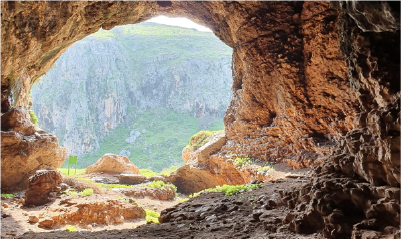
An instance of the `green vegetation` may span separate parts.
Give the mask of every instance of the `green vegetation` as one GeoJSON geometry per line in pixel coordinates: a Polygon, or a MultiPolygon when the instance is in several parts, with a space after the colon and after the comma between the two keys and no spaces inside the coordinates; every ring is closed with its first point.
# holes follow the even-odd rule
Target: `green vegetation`
{"type": "MultiPolygon", "coordinates": [[[[94,163],[106,153],[119,154],[123,149],[131,152],[129,158],[137,167],[145,169],[150,169],[154,171],[162,171],[163,169],[172,165],[180,166],[184,163],[181,156],[181,152],[187,143],[187,139],[193,135],[198,131],[199,119],[182,114],[175,113],[171,110],[162,108],[158,108],[150,110],[142,111],[138,109],[132,109],[132,114],[136,114],[136,119],[133,123],[130,128],[123,126],[118,127],[112,131],[108,137],[99,141],[100,148],[92,153],[78,159],[78,163],[80,167],[87,167],[94,163]],[[140,132],[140,135],[132,145],[125,140],[130,136],[132,128],[140,132]]],[[[222,120],[217,120],[209,126],[209,130],[214,130],[224,128],[222,120]]]]}
{"type": "Polygon", "coordinates": [[[145,218],[148,223],[159,223],[159,222],[158,218],[160,217],[160,213],[158,213],[149,209],[145,209],[146,215],[146,217],[145,218]]]}
{"type": "Polygon", "coordinates": [[[176,201],[181,202],[185,202],[189,200],[189,198],[178,198],[177,196],[176,201]]]}
{"type": "Polygon", "coordinates": [[[30,116],[30,121],[34,124],[39,127],[38,123],[38,119],[34,112],[35,111],[30,110],[29,112],[30,116]]]}
{"type": "Polygon", "coordinates": [[[78,196],[78,193],[76,191],[72,191],[68,189],[64,192],[68,195],[73,196],[78,196]]]}
{"type": "Polygon", "coordinates": [[[177,191],[177,187],[171,183],[165,183],[162,181],[153,181],[152,183],[146,184],[141,185],[144,186],[152,188],[157,188],[163,190],[165,190],[167,187],[173,189],[174,193],[178,192],[177,191]]]}
{"type": "Polygon", "coordinates": [[[275,171],[275,170],[274,166],[263,166],[265,167],[260,167],[256,170],[259,172],[265,172],[270,173],[275,171]]]}
{"type": "Polygon", "coordinates": [[[246,166],[247,165],[252,163],[252,159],[247,157],[245,158],[237,157],[234,162],[234,165],[238,167],[242,167],[242,168],[246,166]]]}
{"type": "Polygon", "coordinates": [[[74,168],[70,168],[70,175],[68,175],[68,168],[57,168],[57,169],[60,173],[64,175],[68,176],[72,175],[71,176],[79,177],[81,175],[85,174],[85,170],[86,170],[85,168],[81,169],[78,169],[77,167],[76,173],[75,175],[75,170],[74,168]]]}
{"type": "Polygon", "coordinates": [[[153,170],[147,169],[141,169],[139,170],[140,174],[141,174],[147,177],[152,177],[160,174],[157,173],[152,171],[153,170]]]}
{"type": "Polygon", "coordinates": [[[15,196],[12,194],[1,194],[1,197],[4,197],[13,199],[15,196]]]}
{"type": "Polygon", "coordinates": [[[187,147],[191,147],[193,150],[197,150],[198,149],[207,143],[209,139],[209,135],[210,136],[215,133],[222,132],[223,132],[223,130],[215,131],[211,131],[205,130],[207,131],[200,131],[191,137],[188,145],[187,146],[187,147]]]}
{"type": "Polygon", "coordinates": [[[110,190],[114,188],[131,188],[134,186],[130,185],[114,184],[109,184],[99,183],[95,183],[101,188],[105,188],[110,190]]]}
{"type": "Polygon", "coordinates": [[[241,190],[249,191],[249,190],[257,188],[262,186],[264,184],[260,183],[262,184],[258,184],[238,185],[228,185],[218,186],[214,188],[212,188],[206,189],[194,194],[190,195],[190,197],[195,197],[200,195],[201,193],[206,192],[224,192],[226,196],[231,196],[236,194],[241,190]]]}
{"type": "Polygon", "coordinates": [[[152,170],[148,169],[140,169],[140,174],[141,174],[147,177],[151,177],[159,175],[164,175],[166,176],[173,172],[177,170],[178,167],[174,165],[173,165],[166,169],[164,169],[159,173],[153,172],[152,170]]]}
{"type": "Polygon", "coordinates": [[[70,225],[72,226],[67,226],[65,229],[65,231],[72,232],[76,232],[77,231],[75,227],[76,226],[74,226],[70,225]]]}
{"type": "Polygon", "coordinates": [[[86,189],[85,189],[81,192],[80,193],[81,196],[86,197],[84,196],[89,196],[93,194],[93,190],[94,189],[88,188],[86,189]]]}

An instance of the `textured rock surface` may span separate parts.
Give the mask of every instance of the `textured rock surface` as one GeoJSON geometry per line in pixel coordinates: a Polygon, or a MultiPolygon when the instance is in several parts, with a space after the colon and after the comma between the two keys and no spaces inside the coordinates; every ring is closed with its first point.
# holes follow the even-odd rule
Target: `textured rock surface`
{"type": "MultiPolygon", "coordinates": [[[[47,221],[54,221],[49,225],[45,224],[47,228],[59,227],[68,224],[72,224],[85,225],[93,223],[104,225],[119,223],[121,222],[121,216],[125,220],[140,218],[144,218],[146,214],[144,209],[133,203],[126,203],[119,200],[98,200],[95,198],[87,197],[83,203],[81,199],[68,199],[61,201],[62,207],[49,213],[47,221]]],[[[39,220],[39,227],[41,223],[39,220]]]]}
{"type": "Polygon", "coordinates": [[[88,174],[96,172],[122,173],[126,173],[139,174],[139,169],[131,162],[130,162],[128,158],[124,156],[112,154],[106,154],[101,158],[94,164],[88,167],[85,172],[88,174]]]}
{"type": "Polygon", "coordinates": [[[140,187],[136,187],[124,190],[123,193],[127,196],[143,198],[144,197],[148,197],[159,200],[172,200],[175,198],[175,194],[174,189],[168,186],[164,186],[163,190],[158,188],[140,187]]]}
{"type": "Polygon", "coordinates": [[[143,183],[147,178],[146,176],[139,174],[120,174],[119,177],[119,182],[120,184],[133,185],[143,183]]]}
{"type": "MultiPolygon", "coordinates": [[[[185,15],[210,27],[220,39],[233,48],[233,96],[225,117],[227,142],[219,152],[276,161],[285,160],[297,167],[326,162],[324,166],[317,168],[317,173],[325,182],[313,181],[303,204],[288,195],[288,206],[300,211],[294,222],[290,214],[286,220],[290,229],[296,232],[312,233],[319,231],[332,238],[364,238],[398,234],[399,225],[394,212],[399,211],[399,199],[383,194],[381,187],[388,187],[387,195],[393,194],[400,185],[399,154],[400,131],[399,84],[399,3],[373,2],[354,2],[350,3],[328,2],[171,2],[171,6],[161,7],[155,2],[2,2],[2,98],[2,105],[6,105],[13,87],[16,105],[26,106],[27,94],[32,81],[48,70],[52,64],[69,44],[103,27],[107,29],[119,24],[135,23],[158,13],[185,15]],[[348,221],[341,221],[342,215],[354,212],[348,221]],[[345,181],[356,180],[354,184],[346,186],[345,181]],[[336,198],[332,191],[338,193],[336,198]]],[[[216,166],[211,158],[209,172],[216,166]]],[[[219,169],[218,173],[229,174],[219,169]]]]}
{"type": "Polygon", "coordinates": [[[61,186],[60,188],[59,185],[63,181],[62,176],[59,171],[53,170],[41,170],[29,178],[29,183],[28,188],[25,195],[25,205],[42,205],[49,202],[53,201],[61,190],[61,186]]]}
{"type": "Polygon", "coordinates": [[[31,123],[28,111],[21,107],[12,108],[12,109],[1,116],[1,182],[3,191],[27,187],[28,183],[28,178],[40,169],[55,169],[61,166],[66,158],[65,149],[59,146],[58,139],[54,136],[38,128],[31,123]]]}

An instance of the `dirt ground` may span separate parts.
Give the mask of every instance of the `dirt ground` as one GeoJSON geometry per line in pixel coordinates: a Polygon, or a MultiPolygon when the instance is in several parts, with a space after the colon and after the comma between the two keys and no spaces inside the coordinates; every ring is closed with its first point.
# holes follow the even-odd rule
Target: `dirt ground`
{"type": "MultiPolygon", "coordinates": [[[[263,219],[257,219],[261,206],[265,200],[279,200],[279,191],[296,189],[309,181],[306,169],[294,170],[282,164],[276,164],[274,173],[275,181],[265,182],[263,187],[246,192],[242,192],[233,196],[226,196],[222,193],[205,193],[186,202],[180,203],[176,201],[161,201],[148,198],[134,198],[144,208],[160,212],[165,209],[169,212],[164,216],[162,224],[146,224],[145,219],[127,220],[123,223],[112,225],[91,225],[91,229],[79,228],[77,232],[66,232],[64,227],[49,230],[39,228],[36,223],[32,224],[28,222],[28,217],[32,215],[38,216],[50,214],[55,211],[62,200],[70,195],[64,195],[51,204],[30,208],[24,208],[18,199],[13,200],[9,199],[2,200],[2,215],[9,215],[1,220],[1,237],[8,238],[140,238],[227,238],[231,237],[244,238],[323,238],[320,234],[303,236],[292,234],[286,225],[282,223],[289,210],[283,206],[266,211],[263,219]],[[4,209],[4,202],[8,207],[4,209]]],[[[94,195],[89,197],[102,197],[106,200],[110,198],[115,198],[119,196],[118,191],[112,190],[106,195],[94,195]]]]}

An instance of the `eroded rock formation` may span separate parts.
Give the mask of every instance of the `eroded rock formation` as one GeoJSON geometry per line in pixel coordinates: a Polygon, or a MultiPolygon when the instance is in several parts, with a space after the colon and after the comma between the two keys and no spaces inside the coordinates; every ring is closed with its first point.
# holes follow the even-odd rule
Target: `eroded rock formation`
{"type": "Polygon", "coordinates": [[[124,173],[139,174],[139,170],[127,157],[119,155],[111,154],[106,154],[101,158],[94,164],[88,167],[85,172],[88,174],[96,172],[122,173],[124,173]]]}
{"type": "Polygon", "coordinates": [[[294,231],[308,233],[323,231],[326,237],[336,238],[351,237],[357,238],[380,234],[393,235],[398,228],[396,217],[399,198],[385,195],[397,192],[395,188],[400,186],[399,153],[400,132],[399,35],[399,3],[373,2],[264,2],[172,2],[160,5],[156,2],[2,2],[2,98],[2,112],[8,112],[12,95],[14,106],[27,106],[27,94],[32,83],[49,68],[71,43],[101,28],[109,29],[116,25],[140,22],[156,14],[183,15],[210,27],[221,40],[233,48],[233,96],[225,117],[226,142],[219,153],[228,153],[274,161],[284,160],[297,167],[325,163],[317,168],[316,175],[326,182],[312,181],[309,194],[310,202],[291,201],[300,212],[293,221],[288,218],[294,231]],[[345,222],[336,220],[348,215],[347,208],[354,208],[357,217],[345,222]],[[338,192],[339,198],[330,198],[331,190],[338,192]],[[355,180],[348,191],[345,181],[355,180]],[[323,218],[323,224],[307,225],[323,218]],[[392,222],[381,218],[391,218],[392,222]]]}
{"type": "Polygon", "coordinates": [[[56,169],[62,165],[66,158],[65,149],[58,144],[58,139],[54,136],[36,127],[30,120],[30,116],[27,110],[22,107],[16,107],[1,115],[1,183],[3,191],[14,190],[18,188],[24,189],[28,184],[28,178],[40,169],[56,169]]]}
{"type": "Polygon", "coordinates": [[[25,205],[42,205],[49,202],[53,201],[61,190],[61,187],[58,185],[63,182],[62,176],[59,171],[53,170],[41,170],[29,178],[29,183],[28,188],[25,195],[25,205]]]}

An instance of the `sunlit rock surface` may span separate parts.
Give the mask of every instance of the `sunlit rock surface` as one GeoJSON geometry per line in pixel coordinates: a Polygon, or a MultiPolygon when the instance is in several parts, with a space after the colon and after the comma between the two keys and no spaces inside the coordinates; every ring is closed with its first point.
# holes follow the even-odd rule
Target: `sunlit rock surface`
{"type": "Polygon", "coordinates": [[[101,158],[94,164],[85,169],[86,174],[97,172],[121,173],[124,173],[139,174],[139,170],[137,166],[136,166],[131,162],[130,162],[128,158],[124,156],[112,154],[106,154],[101,158]]]}
{"type": "MultiPolygon", "coordinates": [[[[399,3],[288,2],[171,2],[171,6],[160,7],[156,2],[2,2],[2,89],[2,105],[6,105],[14,88],[15,106],[27,106],[27,95],[31,82],[47,71],[60,54],[73,42],[102,28],[109,29],[118,24],[136,23],[157,14],[184,15],[210,27],[220,39],[233,48],[233,96],[225,117],[226,141],[220,152],[231,152],[240,155],[274,161],[286,161],[297,167],[320,164],[310,186],[286,193],[294,216],[286,220],[294,232],[306,234],[321,232],[327,238],[395,237],[399,232],[399,197],[394,196],[399,188],[400,92],[399,75],[399,3]],[[305,198],[300,203],[298,196],[304,194],[305,198]]],[[[210,171],[200,169],[198,175],[210,176],[210,171]]]]}
{"type": "Polygon", "coordinates": [[[30,120],[30,116],[27,110],[21,107],[17,107],[10,110],[1,116],[1,186],[3,191],[14,190],[18,188],[25,189],[28,184],[28,178],[40,169],[55,169],[61,166],[64,162],[66,158],[65,149],[58,144],[58,139],[54,136],[36,127],[30,120]]]}

